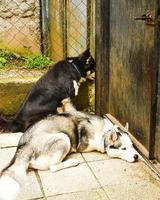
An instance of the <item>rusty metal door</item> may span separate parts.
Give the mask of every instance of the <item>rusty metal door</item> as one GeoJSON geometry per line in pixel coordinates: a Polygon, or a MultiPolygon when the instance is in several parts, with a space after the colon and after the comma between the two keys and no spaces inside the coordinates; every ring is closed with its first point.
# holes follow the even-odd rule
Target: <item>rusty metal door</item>
{"type": "MultiPolygon", "coordinates": [[[[152,158],[154,155],[154,145],[155,123],[155,109],[156,101],[155,97],[156,87],[156,76],[158,67],[157,56],[157,45],[156,41],[157,27],[156,20],[158,4],[157,6],[157,0],[147,1],[149,0],[134,0],[130,1],[126,0],[116,1],[118,0],[112,0],[107,2],[108,13],[109,17],[107,22],[109,24],[108,29],[109,38],[108,47],[108,66],[102,66],[103,68],[98,75],[102,75],[103,78],[97,77],[97,89],[105,83],[103,90],[104,94],[106,89],[108,89],[105,101],[108,102],[102,105],[96,104],[98,106],[102,106],[102,112],[108,111],[123,123],[129,122],[131,132],[135,138],[140,149],[147,157],[152,158]],[[107,76],[102,73],[108,71],[107,76]],[[103,81],[105,77],[108,79],[103,81]]],[[[97,64],[101,63],[99,56],[96,53],[98,62],[97,64]]],[[[99,97],[95,99],[100,102],[99,97]]],[[[98,95],[105,95],[98,92],[98,95]]],[[[101,25],[105,27],[105,22],[101,25]]],[[[104,27],[103,34],[105,29],[104,27]]]]}

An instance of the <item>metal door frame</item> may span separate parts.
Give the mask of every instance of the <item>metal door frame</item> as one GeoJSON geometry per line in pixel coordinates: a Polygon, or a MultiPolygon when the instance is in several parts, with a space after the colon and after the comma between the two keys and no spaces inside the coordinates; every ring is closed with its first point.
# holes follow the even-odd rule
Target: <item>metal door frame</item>
{"type": "Polygon", "coordinates": [[[95,99],[95,106],[96,114],[101,115],[105,114],[109,109],[109,81],[109,24],[110,0],[96,0],[95,3],[95,10],[96,15],[95,24],[95,29],[96,34],[95,43],[95,49],[96,69],[96,80],[95,87],[96,89],[95,94],[96,92],[95,99]]]}

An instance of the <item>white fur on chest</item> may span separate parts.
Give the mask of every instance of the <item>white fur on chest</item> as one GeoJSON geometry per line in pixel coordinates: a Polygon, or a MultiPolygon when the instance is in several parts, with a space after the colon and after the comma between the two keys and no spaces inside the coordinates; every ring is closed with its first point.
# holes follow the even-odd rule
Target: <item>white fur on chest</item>
{"type": "Polygon", "coordinates": [[[78,95],[79,87],[78,83],[74,80],[73,81],[73,86],[75,90],[75,96],[77,96],[78,95]]]}
{"type": "Polygon", "coordinates": [[[89,143],[93,150],[96,150],[103,153],[105,152],[104,147],[104,142],[103,137],[104,133],[102,132],[100,132],[96,134],[93,140],[92,139],[89,143]]]}

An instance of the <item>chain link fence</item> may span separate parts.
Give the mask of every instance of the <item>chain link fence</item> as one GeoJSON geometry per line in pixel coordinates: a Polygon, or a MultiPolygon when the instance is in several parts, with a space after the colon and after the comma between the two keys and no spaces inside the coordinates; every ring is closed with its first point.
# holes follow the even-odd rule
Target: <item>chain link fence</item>
{"type": "MultiPolygon", "coordinates": [[[[90,47],[92,55],[94,56],[95,30],[94,32],[95,22],[94,18],[95,14],[95,2],[91,0],[0,0],[0,114],[11,116],[17,111],[27,92],[28,92],[32,85],[44,72],[43,70],[36,70],[31,68],[33,66],[39,69],[39,63],[43,66],[49,61],[40,55],[48,56],[54,63],[69,56],[76,56],[88,47],[90,47]],[[31,61],[29,69],[28,67],[28,61],[31,61]]],[[[94,95],[94,88],[88,89],[88,85],[81,90],[85,94],[85,98],[80,94],[81,99],[78,100],[78,104],[87,109],[89,104],[94,109],[93,101],[94,95]]]]}
{"type": "Polygon", "coordinates": [[[42,47],[44,54],[48,55],[54,60],[58,60],[64,58],[68,56],[72,56],[76,55],[80,53],[88,47],[92,48],[92,52],[94,52],[94,47],[95,33],[94,29],[95,25],[94,15],[95,17],[95,2],[90,0],[53,0],[49,1],[42,1],[41,8],[42,14],[42,47]]]}
{"type": "Polygon", "coordinates": [[[40,29],[40,7],[39,0],[0,0],[0,48],[1,48],[21,53],[21,54],[25,54],[30,52],[33,53],[40,53],[41,38],[40,35],[41,30],[40,29]]]}
{"type": "Polygon", "coordinates": [[[94,52],[94,41],[95,37],[94,30],[94,14],[95,5],[94,1],[88,0],[20,0],[0,0],[0,49],[6,49],[24,55],[41,53],[51,58],[55,61],[59,60],[68,56],[72,56],[76,55],[84,50],[88,47],[92,48],[92,52],[94,52]]]}

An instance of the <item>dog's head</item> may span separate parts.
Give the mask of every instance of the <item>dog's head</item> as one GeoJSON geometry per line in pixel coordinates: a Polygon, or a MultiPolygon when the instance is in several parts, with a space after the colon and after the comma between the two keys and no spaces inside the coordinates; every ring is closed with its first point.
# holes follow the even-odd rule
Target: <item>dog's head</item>
{"type": "Polygon", "coordinates": [[[136,162],[138,159],[138,155],[136,151],[133,146],[133,144],[127,132],[128,126],[126,127],[126,131],[122,130],[119,126],[115,125],[114,125],[112,129],[111,129],[107,135],[106,140],[107,140],[106,142],[107,144],[106,151],[109,157],[116,157],[120,158],[129,162],[136,162]]]}
{"type": "Polygon", "coordinates": [[[91,56],[89,57],[91,58],[89,58],[87,63],[84,67],[84,75],[86,79],[93,80],[95,79],[95,69],[96,67],[94,58],[91,56]]]}
{"type": "Polygon", "coordinates": [[[91,79],[93,80],[92,76],[94,76],[93,74],[91,77],[91,74],[95,73],[95,62],[93,58],[90,53],[90,49],[89,48],[87,49],[82,53],[79,56],[75,57],[68,57],[67,59],[69,62],[74,64],[80,73],[81,75],[81,77],[91,79]]]}

